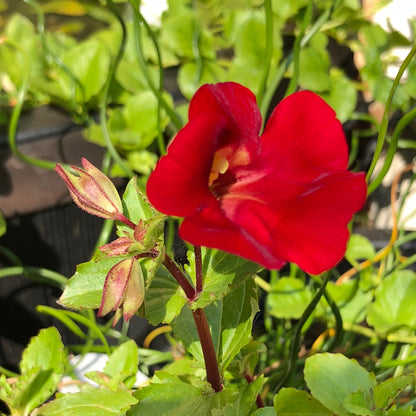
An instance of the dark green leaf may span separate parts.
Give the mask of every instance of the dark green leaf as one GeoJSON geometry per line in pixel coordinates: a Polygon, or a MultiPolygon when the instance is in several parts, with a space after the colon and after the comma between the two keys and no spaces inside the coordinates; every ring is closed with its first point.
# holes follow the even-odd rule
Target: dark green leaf
{"type": "MultiPolygon", "coordinates": [[[[253,279],[248,279],[241,285],[234,290],[221,300],[212,303],[208,306],[205,309],[220,367],[222,370],[226,369],[240,349],[250,341],[253,318],[258,309],[256,286],[253,279]]],[[[174,332],[178,338],[182,341],[188,350],[196,358],[202,362],[203,358],[201,347],[196,329],[191,312],[189,308],[183,308],[179,316],[173,320],[171,324],[174,332]]]]}
{"type": "MultiPolygon", "coordinates": [[[[242,284],[248,279],[252,279],[253,275],[260,269],[260,265],[222,251],[204,248],[202,249],[204,289],[197,300],[192,305],[192,309],[202,308],[217,300],[221,299],[228,293],[236,287],[242,284]]],[[[188,252],[189,265],[185,266],[193,281],[195,281],[195,261],[193,252],[188,252]]]]}

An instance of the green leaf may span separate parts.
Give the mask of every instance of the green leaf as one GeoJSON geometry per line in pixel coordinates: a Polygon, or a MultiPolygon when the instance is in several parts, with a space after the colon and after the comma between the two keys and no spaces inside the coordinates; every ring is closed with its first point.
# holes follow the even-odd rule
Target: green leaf
{"type": "Polygon", "coordinates": [[[76,273],[69,279],[64,291],[59,300],[59,303],[71,309],[81,309],[90,308],[95,309],[100,306],[103,290],[105,278],[109,270],[124,257],[107,257],[109,258],[104,258],[99,261],[91,260],[89,262],[83,263],[77,266],[76,273]]]}
{"type": "Polygon", "coordinates": [[[374,258],[375,254],[375,250],[373,246],[368,238],[362,235],[358,234],[352,234],[348,243],[347,250],[345,256],[348,261],[352,264],[356,264],[359,260],[370,260],[374,258]]]}
{"type": "Polygon", "coordinates": [[[404,390],[407,386],[412,384],[414,380],[414,375],[404,375],[398,377],[390,378],[386,380],[374,387],[374,399],[375,403],[379,408],[383,409],[387,409],[391,405],[393,401],[400,392],[404,390]]]}
{"type": "MultiPolygon", "coordinates": [[[[253,279],[248,279],[241,285],[234,290],[221,300],[212,303],[205,309],[219,364],[221,370],[225,370],[232,360],[238,353],[242,347],[250,341],[253,318],[258,309],[256,289],[256,285],[253,279]]],[[[192,314],[189,308],[183,308],[179,316],[172,321],[171,326],[176,336],[182,341],[189,352],[196,358],[202,362],[203,358],[201,347],[192,314]]]]}
{"type": "Polygon", "coordinates": [[[4,235],[6,233],[7,229],[7,224],[5,219],[3,215],[0,210],[0,237],[4,235]]]}
{"type": "Polygon", "coordinates": [[[305,286],[304,282],[300,279],[289,277],[283,277],[278,280],[275,285],[272,286],[267,298],[267,307],[271,315],[280,318],[299,319],[302,315],[305,309],[312,299],[312,294],[309,288],[305,286]]]}
{"type": "Polygon", "coordinates": [[[137,403],[137,401],[130,392],[123,389],[113,390],[101,387],[97,388],[84,383],[81,391],[77,393],[61,395],[53,401],[42,406],[39,410],[39,416],[66,416],[70,415],[85,416],[119,416],[123,414],[133,405],[137,403]]]}
{"type": "Polygon", "coordinates": [[[330,63],[328,52],[326,50],[326,45],[327,41],[325,36],[320,33],[313,38],[311,46],[301,49],[299,60],[299,84],[302,88],[311,90],[317,92],[329,91],[331,84],[329,73],[330,63]]]}
{"type": "Polygon", "coordinates": [[[252,414],[251,411],[256,404],[256,399],[262,388],[265,381],[263,376],[255,379],[253,382],[245,384],[240,385],[237,399],[233,403],[229,405],[224,409],[212,411],[212,416],[247,416],[252,414]]]}
{"type": "Polygon", "coordinates": [[[330,91],[326,93],[322,93],[321,96],[335,111],[338,119],[343,123],[349,120],[356,108],[357,98],[357,91],[352,81],[351,81],[346,77],[336,68],[330,68],[330,91]]]}
{"type": "Polygon", "coordinates": [[[64,347],[58,332],[54,326],[46,329],[42,329],[37,336],[33,337],[23,353],[20,368],[22,374],[15,383],[7,388],[1,384],[7,383],[3,377],[0,383],[0,398],[6,402],[10,408],[18,410],[18,414],[28,414],[32,410],[43,403],[55,392],[63,373],[66,362],[66,355],[64,351],[64,347]]]}
{"type": "Polygon", "coordinates": [[[136,374],[138,370],[138,349],[137,344],[132,340],[130,340],[125,342],[116,348],[110,356],[104,368],[104,373],[112,378],[118,377],[120,374],[130,376],[134,376],[129,379],[126,384],[128,388],[133,387],[136,379],[136,374]]]}
{"type": "MultiPolygon", "coordinates": [[[[221,299],[237,286],[242,284],[248,279],[252,279],[253,275],[260,269],[260,265],[222,251],[204,248],[201,251],[203,262],[203,267],[204,289],[197,299],[192,305],[192,309],[202,308],[217,300],[221,299]]],[[[184,266],[195,283],[195,260],[193,252],[188,252],[189,265],[184,266]]]]}
{"type": "Polygon", "coordinates": [[[261,408],[252,413],[252,416],[276,416],[276,413],[273,407],[267,406],[268,407],[261,408]]]}
{"type": "Polygon", "coordinates": [[[140,402],[128,412],[126,416],[205,416],[210,415],[213,409],[222,409],[227,405],[236,401],[237,392],[233,389],[225,389],[215,394],[207,383],[203,383],[201,387],[189,383],[178,376],[174,376],[164,371],[157,371],[150,385],[140,389],[134,395],[140,402]]]}
{"type": "Polygon", "coordinates": [[[162,267],[156,273],[149,286],[146,290],[145,303],[145,318],[153,325],[157,325],[160,323],[169,323],[179,314],[186,302],[186,298],[175,279],[170,274],[166,269],[162,267]]]}
{"type": "Polygon", "coordinates": [[[340,416],[349,416],[352,414],[344,409],[342,405],[343,400],[352,393],[361,390],[365,391],[369,390],[376,385],[375,376],[369,373],[354,360],[351,360],[340,354],[333,354],[325,353],[313,355],[306,360],[304,373],[306,383],[313,396],[329,409],[340,416]]]}
{"type": "Polygon", "coordinates": [[[276,396],[275,396],[273,401],[275,410],[277,415],[282,416],[299,415],[318,416],[333,415],[333,412],[329,410],[317,400],[315,398],[311,397],[309,393],[291,388],[282,388],[276,396]]]}
{"type": "Polygon", "coordinates": [[[389,332],[394,330],[408,333],[410,328],[416,328],[416,311],[414,307],[414,301],[416,294],[416,273],[409,270],[402,270],[404,271],[395,272],[385,278],[377,288],[375,292],[375,299],[373,303],[368,306],[368,313],[367,320],[370,325],[374,327],[377,332],[384,333],[389,332]]]}
{"type": "Polygon", "coordinates": [[[374,416],[378,414],[373,411],[375,410],[380,410],[375,408],[373,395],[372,394],[372,390],[368,390],[364,391],[360,390],[353,393],[348,396],[343,400],[342,405],[346,410],[356,415],[374,416]]]}
{"type": "Polygon", "coordinates": [[[110,62],[110,57],[109,53],[103,44],[95,39],[91,38],[78,44],[64,55],[63,61],[69,69],[71,73],[81,84],[82,88],[77,88],[76,93],[77,101],[82,103],[87,102],[101,91],[105,84],[108,74],[110,62]]]}

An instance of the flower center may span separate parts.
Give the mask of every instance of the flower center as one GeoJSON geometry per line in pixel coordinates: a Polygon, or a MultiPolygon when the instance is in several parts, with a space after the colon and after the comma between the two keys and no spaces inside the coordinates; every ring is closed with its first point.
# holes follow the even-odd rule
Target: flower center
{"type": "Polygon", "coordinates": [[[229,167],[229,163],[225,156],[224,155],[224,154],[221,150],[216,152],[214,156],[210,174],[209,176],[208,185],[211,186],[216,179],[220,176],[218,175],[223,174],[227,171],[229,167]]]}

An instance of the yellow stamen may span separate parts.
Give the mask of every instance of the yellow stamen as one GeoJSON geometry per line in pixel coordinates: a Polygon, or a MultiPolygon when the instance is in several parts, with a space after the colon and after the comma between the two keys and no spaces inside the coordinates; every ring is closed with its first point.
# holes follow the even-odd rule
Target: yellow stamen
{"type": "Polygon", "coordinates": [[[209,186],[211,186],[214,181],[218,178],[220,174],[224,174],[228,169],[229,167],[229,163],[222,152],[220,151],[219,151],[215,153],[209,177],[209,186]]]}

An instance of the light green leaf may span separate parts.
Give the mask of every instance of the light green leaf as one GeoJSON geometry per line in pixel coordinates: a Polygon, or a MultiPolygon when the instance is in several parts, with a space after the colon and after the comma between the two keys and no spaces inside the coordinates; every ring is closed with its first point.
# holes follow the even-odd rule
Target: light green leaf
{"type": "Polygon", "coordinates": [[[352,414],[344,409],[342,405],[343,400],[352,393],[361,390],[365,391],[369,390],[376,385],[375,376],[369,373],[354,360],[351,360],[340,354],[333,354],[325,353],[313,355],[306,360],[304,373],[306,383],[313,396],[329,409],[340,416],[349,416],[352,414]]]}
{"type": "Polygon", "coordinates": [[[342,406],[346,410],[356,415],[374,416],[379,414],[374,412],[381,409],[376,409],[374,404],[374,400],[372,390],[360,390],[350,394],[342,402],[342,406]]]}
{"type": "Polygon", "coordinates": [[[126,187],[125,191],[122,198],[123,209],[124,215],[136,224],[141,220],[146,220],[155,216],[155,212],[148,201],[146,196],[139,190],[137,183],[137,177],[133,177],[129,182],[126,187]]]}
{"type": "Polygon", "coordinates": [[[39,410],[39,416],[66,416],[70,415],[85,416],[120,416],[138,401],[132,396],[130,392],[123,389],[113,390],[101,387],[96,388],[85,383],[79,393],[61,395],[53,401],[42,406],[39,410]]]}
{"type": "MultiPolygon", "coordinates": [[[[201,251],[203,262],[203,267],[204,289],[197,300],[192,305],[192,309],[202,308],[217,300],[221,299],[228,293],[236,287],[242,284],[248,279],[252,279],[253,275],[261,268],[258,264],[248,261],[240,257],[221,251],[212,249],[202,248],[201,251]]],[[[187,271],[195,283],[195,260],[193,252],[188,252],[189,265],[185,266],[187,271]]]]}
{"type": "Polygon", "coordinates": [[[314,36],[311,46],[301,49],[299,60],[299,84],[302,88],[311,90],[315,92],[320,92],[329,91],[331,84],[329,73],[330,63],[328,52],[326,50],[326,37],[321,33],[314,36]]]}
{"type": "Polygon", "coordinates": [[[309,288],[305,286],[304,282],[300,279],[289,277],[283,277],[278,280],[271,290],[267,298],[267,306],[270,314],[278,318],[288,318],[299,319],[302,315],[305,309],[312,299],[312,294],[309,288]]]}
{"type": "Polygon", "coordinates": [[[104,368],[104,373],[110,377],[115,378],[121,375],[126,376],[133,376],[128,382],[127,387],[131,388],[134,384],[136,378],[135,376],[138,370],[138,349],[137,344],[132,340],[130,340],[125,342],[116,348],[110,356],[104,368]]]}
{"type": "Polygon", "coordinates": [[[375,291],[375,299],[373,303],[368,306],[368,313],[367,320],[370,325],[374,327],[376,331],[383,333],[395,330],[401,330],[405,332],[409,332],[409,328],[416,328],[416,310],[414,307],[414,300],[416,296],[416,273],[409,270],[405,270],[393,273],[385,278],[375,291]]]}
{"type": "MultiPolygon", "coordinates": [[[[250,341],[253,318],[258,309],[256,289],[256,285],[253,279],[248,279],[241,285],[231,292],[221,300],[211,303],[205,310],[217,355],[220,368],[224,371],[238,353],[242,347],[250,341]]],[[[192,314],[189,308],[183,308],[179,316],[172,321],[171,326],[176,336],[182,341],[189,352],[196,358],[202,362],[203,358],[201,347],[192,314]]]]}
{"type": "Polygon", "coordinates": [[[76,94],[78,102],[87,102],[101,91],[105,84],[108,74],[110,62],[110,56],[107,50],[103,44],[95,39],[91,38],[78,44],[64,55],[63,61],[69,69],[71,73],[81,84],[83,88],[77,88],[76,94]]]}
{"type": "Polygon", "coordinates": [[[329,410],[317,400],[315,398],[311,397],[309,393],[291,388],[282,388],[273,400],[275,413],[280,416],[289,416],[293,415],[306,416],[323,416],[327,415],[329,416],[333,415],[333,412],[329,410]]]}
{"type": "Polygon", "coordinates": [[[356,108],[357,100],[357,91],[352,81],[351,81],[346,77],[336,68],[330,68],[330,89],[328,93],[322,93],[321,96],[335,111],[338,119],[343,123],[349,120],[356,108]]]}
{"type": "Polygon", "coordinates": [[[352,234],[348,243],[347,250],[345,256],[348,261],[352,264],[356,264],[359,260],[367,260],[372,259],[375,255],[375,250],[373,246],[368,238],[362,235],[358,234],[352,234]]]}
{"type": "Polygon", "coordinates": [[[149,386],[139,389],[134,395],[140,402],[128,412],[126,416],[206,416],[210,414],[213,409],[222,409],[227,405],[236,401],[237,392],[233,389],[225,389],[215,394],[207,383],[203,383],[201,388],[187,382],[182,378],[170,374],[164,371],[158,371],[153,378],[152,382],[149,386]]]}
{"type": "Polygon", "coordinates": [[[390,378],[386,380],[374,387],[374,399],[375,403],[379,408],[384,409],[388,408],[399,393],[404,390],[407,386],[412,384],[414,380],[414,375],[404,375],[398,377],[390,378]]]}
{"type": "Polygon", "coordinates": [[[7,224],[5,219],[3,215],[0,210],[0,237],[4,235],[6,233],[7,229],[7,224]]]}
{"type": "Polygon", "coordinates": [[[253,416],[276,416],[276,413],[273,407],[266,406],[266,407],[256,410],[252,415],[253,416]]]}
{"type": "Polygon", "coordinates": [[[18,378],[17,382],[5,389],[0,385],[0,397],[13,409],[18,410],[18,414],[28,414],[32,410],[46,401],[55,392],[64,371],[64,367],[66,363],[66,355],[64,351],[64,347],[58,332],[54,326],[46,329],[42,329],[37,336],[33,337],[23,353],[20,367],[22,375],[18,378]]]}
{"type": "Polygon", "coordinates": [[[69,279],[64,291],[59,300],[59,303],[71,309],[81,309],[90,308],[95,309],[100,306],[105,279],[108,272],[112,267],[122,259],[122,257],[107,257],[109,258],[104,258],[99,261],[91,260],[89,262],[83,263],[77,266],[76,273],[69,279]]]}

